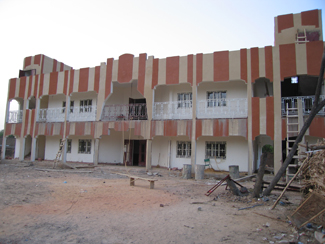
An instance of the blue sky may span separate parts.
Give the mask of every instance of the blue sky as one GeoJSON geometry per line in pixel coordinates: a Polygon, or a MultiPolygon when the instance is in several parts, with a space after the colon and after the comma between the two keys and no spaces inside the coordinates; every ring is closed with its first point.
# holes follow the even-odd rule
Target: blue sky
{"type": "MultiPolygon", "coordinates": [[[[278,15],[300,12],[315,9],[325,9],[325,0],[275,0],[271,1],[261,0],[231,0],[227,1],[215,0],[132,0],[53,0],[0,0],[0,31],[1,35],[0,56],[0,76],[2,87],[0,91],[0,129],[3,129],[7,92],[8,80],[18,76],[19,69],[22,69],[24,57],[43,54],[69,65],[76,69],[96,66],[112,57],[116,59],[124,53],[138,54],[143,53],[160,58],[200,53],[210,53],[223,50],[238,50],[242,48],[260,47],[274,45],[274,17],[278,15]]],[[[325,16],[324,10],[321,15],[324,22],[325,16]]]]}

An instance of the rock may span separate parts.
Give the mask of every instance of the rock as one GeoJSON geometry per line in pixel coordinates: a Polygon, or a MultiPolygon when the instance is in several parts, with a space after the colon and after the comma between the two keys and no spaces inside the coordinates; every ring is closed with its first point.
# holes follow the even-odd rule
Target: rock
{"type": "Polygon", "coordinates": [[[164,204],[160,204],[160,207],[164,207],[164,204]]]}
{"type": "Polygon", "coordinates": [[[153,174],[151,172],[147,172],[147,175],[152,176],[153,174]]]}
{"type": "Polygon", "coordinates": [[[200,207],[198,207],[198,211],[202,211],[202,208],[200,207]]]}

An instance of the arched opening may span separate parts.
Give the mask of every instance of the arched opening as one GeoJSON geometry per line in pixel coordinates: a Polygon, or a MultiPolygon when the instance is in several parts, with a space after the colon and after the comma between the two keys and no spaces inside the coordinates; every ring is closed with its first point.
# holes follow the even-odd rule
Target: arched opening
{"type": "Polygon", "coordinates": [[[32,139],[30,135],[28,135],[25,137],[24,148],[24,159],[29,159],[31,155],[31,153],[32,139]]]}
{"type": "Polygon", "coordinates": [[[262,156],[262,155],[265,151],[268,155],[267,156],[267,160],[266,164],[268,168],[269,168],[271,172],[273,167],[274,169],[274,160],[273,151],[274,143],[271,138],[270,136],[264,135],[260,135],[256,137],[254,141],[254,160],[253,171],[256,171],[259,167],[261,162],[262,156]]]}
{"type": "MultiPolygon", "coordinates": [[[[1,151],[4,150],[5,150],[5,153],[4,158],[7,159],[14,159],[15,157],[15,153],[16,139],[14,135],[10,135],[5,138],[5,144],[3,145],[1,145],[1,151]]],[[[1,144],[3,141],[1,136],[1,138],[1,144]]]]}
{"type": "Polygon", "coordinates": [[[264,98],[269,96],[273,96],[273,85],[270,81],[269,79],[265,78],[259,78],[257,79],[256,79],[254,84],[253,87],[253,96],[255,97],[264,98]]]}
{"type": "Polygon", "coordinates": [[[7,119],[7,123],[20,123],[22,122],[23,108],[23,99],[21,98],[14,98],[16,99],[12,99],[8,104],[9,104],[7,119]]]}
{"type": "Polygon", "coordinates": [[[30,109],[35,109],[36,107],[36,100],[35,96],[31,96],[28,100],[28,104],[27,108],[30,109]]]}

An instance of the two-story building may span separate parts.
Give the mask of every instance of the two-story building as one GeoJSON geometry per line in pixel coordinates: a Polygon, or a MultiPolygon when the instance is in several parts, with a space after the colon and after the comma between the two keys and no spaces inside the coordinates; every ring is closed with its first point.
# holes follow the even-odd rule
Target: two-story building
{"type": "MultiPolygon", "coordinates": [[[[117,60],[110,58],[98,66],[76,69],[43,55],[26,57],[18,78],[10,79],[8,87],[8,99],[6,113],[4,144],[7,136],[12,135],[16,137],[15,157],[23,160],[27,155],[33,160],[37,159],[54,160],[59,148],[60,140],[66,139],[63,160],[72,162],[103,163],[124,163],[147,167],[156,166],[181,168],[183,164],[204,164],[204,159],[209,158],[213,167],[218,170],[228,170],[229,165],[239,165],[240,171],[252,172],[259,166],[259,159],[264,145],[272,145],[274,149],[274,162],[275,172],[280,167],[288,145],[297,136],[294,132],[300,128],[312,105],[324,46],[322,29],[321,10],[313,10],[295,14],[288,14],[275,17],[275,46],[225,51],[204,54],[200,53],[158,59],[143,53],[137,56],[130,54],[121,55],[117,60]],[[14,111],[9,108],[12,100],[19,102],[19,110],[14,111]],[[288,113],[288,108],[297,108],[296,112],[288,113]],[[288,116],[293,117],[289,123],[288,116]]],[[[312,143],[325,136],[324,110],[314,120],[304,139],[312,143]]]]}

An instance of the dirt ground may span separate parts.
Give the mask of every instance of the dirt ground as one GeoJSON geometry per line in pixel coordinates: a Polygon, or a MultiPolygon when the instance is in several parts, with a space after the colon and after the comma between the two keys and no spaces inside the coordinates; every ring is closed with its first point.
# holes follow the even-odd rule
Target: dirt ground
{"type": "MultiPolygon", "coordinates": [[[[162,175],[148,176],[145,168],[101,165],[97,168],[72,170],[72,172],[81,171],[93,171],[89,173],[79,173],[40,171],[36,169],[52,169],[52,162],[36,162],[31,165],[13,160],[0,162],[0,243],[115,243],[184,243],[188,244],[211,243],[286,243],[293,240],[296,244],[300,233],[299,241],[303,243],[315,243],[311,233],[306,228],[298,231],[288,222],[287,216],[295,210],[300,202],[301,194],[289,192],[285,195],[290,204],[278,205],[275,210],[269,210],[273,203],[281,192],[277,191],[266,199],[252,200],[249,196],[235,197],[224,186],[220,187],[208,197],[204,195],[217,181],[214,175],[209,174],[208,178],[200,181],[181,179],[181,171],[170,171],[160,168],[155,168],[151,171],[162,175]],[[137,180],[134,186],[129,186],[129,178],[112,172],[128,174],[157,179],[154,189],[149,189],[149,181],[137,180]]],[[[253,181],[240,182],[249,189],[253,188],[253,181]]]]}

